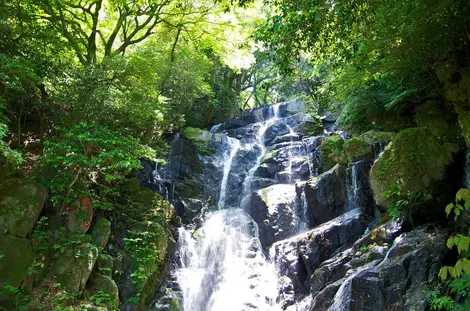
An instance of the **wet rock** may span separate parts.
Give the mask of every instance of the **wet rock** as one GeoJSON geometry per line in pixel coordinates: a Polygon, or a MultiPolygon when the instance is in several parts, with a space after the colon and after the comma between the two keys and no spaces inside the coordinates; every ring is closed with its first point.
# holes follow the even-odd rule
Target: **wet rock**
{"type": "Polygon", "coordinates": [[[23,238],[7,235],[0,234],[0,286],[7,284],[15,287],[19,287],[28,275],[28,269],[32,264],[35,257],[30,241],[23,238]]]}
{"type": "Polygon", "coordinates": [[[277,184],[254,192],[251,199],[251,209],[250,214],[254,220],[258,223],[259,229],[259,237],[262,245],[266,247],[277,241],[285,238],[291,235],[295,232],[296,228],[295,201],[296,198],[295,185],[277,184]]]}
{"type": "Polygon", "coordinates": [[[346,171],[346,185],[348,210],[359,208],[366,214],[373,216],[375,209],[375,204],[369,182],[369,174],[372,163],[367,160],[363,160],[350,164],[346,171]]]}
{"type": "Polygon", "coordinates": [[[408,310],[406,306],[414,310],[425,310],[427,294],[423,289],[430,282],[437,279],[439,268],[444,257],[448,250],[445,245],[446,232],[431,225],[417,228],[413,231],[396,236],[404,229],[403,224],[396,222],[392,222],[372,231],[362,239],[355,243],[354,247],[346,253],[338,255],[328,262],[319,267],[312,278],[314,301],[320,300],[324,303],[319,310],[325,310],[330,307],[335,310],[408,310]],[[329,303],[322,299],[326,291],[331,298],[331,284],[337,285],[340,281],[342,284],[335,296],[329,303]],[[375,241],[373,248],[364,248],[366,241],[375,241]],[[371,258],[375,250],[381,249],[377,257],[371,258]],[[393,245],[385,243],[394,240],[393,245]]]}
{"type": "Polygon", "coordinates": [[[189,199],[179,200],[175,203],[175,207],[176,213],[182,220],[184,224],[188,224],[192,222],[194,218],[195,218],[199,215],[202,210],[204,206],[203,202],[200,200],[188,198],[189,199]]]}
{"type": "Polygon", "coordinates": [[[340,216],[314,229],[293,238],[275,243],[271,248],[270,253],[281,275],[289,277],[293,284],[296,293],[305,293],[310,287],[310,279],[316,269],[321,263],[330,258],[339,250],[350,245],[362,235],[367,227],[367,218],[362,215],[359,209],[356,209],[340,216]]]}
{"type": "Polygon", "coordinates": [[[33,182],[21,179],[14,179],[16,180],[11,180],[4,184],[0,190],[0,233],[6,233],[25,238],[32,229],[37,221],[42,210],[47,196],[47,190],[33,182]]]}
{"type": "Polygon", "coordinates": [[[305,192],[308,210],[307,213],[308,219],[311,227],[324,223],[346,212],[346,189],[345,185],[346,175],[346,167],[342,165],[337,165],[325,173],[324,173],[308,181],[305,187],[305,192]]]}

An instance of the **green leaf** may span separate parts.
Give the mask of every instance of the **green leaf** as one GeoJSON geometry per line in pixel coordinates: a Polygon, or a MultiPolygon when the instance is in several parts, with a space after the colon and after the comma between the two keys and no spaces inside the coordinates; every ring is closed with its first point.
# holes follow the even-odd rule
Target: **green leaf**
{"type": "Polygon", "coordinates": [[[447,266],[444,266],[443,268],[442,266],[439,272],[439,275],[438,276],[443,282],[446,281],[448,273],[447,268],[447,266]]]}
{"type": "Polygon", "coordinates": [[[447,217],[448,215],[449,217],[449,215],[452,210],[454,206],[454,205],[455,204],[451,203],[447,205],[445,209],[447,217]]]}

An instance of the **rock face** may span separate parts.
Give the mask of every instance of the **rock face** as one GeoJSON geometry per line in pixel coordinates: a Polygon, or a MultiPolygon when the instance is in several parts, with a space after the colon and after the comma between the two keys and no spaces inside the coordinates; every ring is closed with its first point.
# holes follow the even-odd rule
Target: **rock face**
{"type": "Polygon", "coordinates": [[[325,173],[324,173],[308,181],[305,187],[305,193],[308,210],[307,213],[311,228],[312,227],[324,223],[346,212],[346,189],[345,185],[346,175],[346,167],[342,165],[337,165],[325,173]]]}
{"type": "Polygon", "coordinates": [[[318,266],[340,249],[352,244],[363,234],[367,227],[367,218],[361,214],[360,210],[356,209],[332,220],[318,227],[299,236],[294,237],[290,239],[278,242],[273,245],[270,252],[280,274],[288,277],[292,283],[296,294],[305,293],[310,289],[310,278],[318,266]]]}
{"type": "Polygon", "coordinates": [[[375,200],[378,206],[384,209],[394,200],[399,199],[405,199],[410,195],[421,193],[428,197],[432,191],[432,183],[443,179],[446,166],[452,162],[452,153],[457,151],[457,147],[451,144],[441,144],[437,138],[424,128],[410,128],[400,132],[392,142],[385,150],[383,154],[373,166],[371,170],[370,177],[371,187],[373,191],[375,200]]]}
{"type": "Polygon", "coordinates": [[[367,236],[356,243],[350,251],[339,254],[321,265],[312,277],[312,293],[314,297],[311,310],[355,310],[426,310],[427,288],[428,282],[436,280],[440,265],[447,251],[445,244],[446,232],[429,226],[418,228],[410,232],[399,235],[403,227],[398,224],[387,224],[371,232],[367,236]],[[373,244],[365,244],[373,241],[373,244]]]}
{"type": "Polygon", "coordinates": [[[21,237],[26,237],[32,229],[37,221],[42,210],[47,196],[47,191],[36,183],[29,181],[18,179],[9,182],[0,189],[0,232],[18,236],[21,237]]]}
{"type": "Polygon", "coordinates": [[[297,228],[295,205],[296,196],[295,185],[291,184],[278,184],[254,192],[251,199],[251,209],[250,213],[253,219],[258,223],[259,229],[259,237],[262,245],[266,247],[277,241],[284,239],[294,234],[297,228]]]}

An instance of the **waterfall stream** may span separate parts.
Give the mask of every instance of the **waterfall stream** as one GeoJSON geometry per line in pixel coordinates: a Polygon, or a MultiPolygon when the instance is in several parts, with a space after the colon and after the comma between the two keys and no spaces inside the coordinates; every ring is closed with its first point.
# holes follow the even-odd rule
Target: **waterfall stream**
{"type": "MultiPolygon", "coordinates": [[[[279,105],[272,105],[264,120],[253,123],[250,134],[242,137],[236,133],[219,136],[222,146],[213,159],[220,170],[220,189],[217,202],[217,209],[208,210],[201,225],[195,228],[191,225],[179,228],[177,266],[175,273],[176,279],[181,292],[181,311],[274,311],[278,310],[301,311],[311,310],[312,297],[308,295],[297,295],[295,301],[286,303],[294,294],[277,263],[273,262],[272,252],[260,237],[262,223],[252,213],[252,195],[260,188],[262,193],[272,185],[277,192],[264,199],[267,206],[267,212],[273,217],[277,217],[277,213],[289,209],[295,214],[287,225],[283,219],[273,220],[281,223],[272,226],[282,234],[283,229],[275,226],[289,226],[289,233],[283,235],[281,239],[290,238],[308,231],[307,200],[304,189],[307,179],[318,175],[319,165],[317,159],[316,149],[322,141],[322,136],[305,139],[293,128],[298,128],[287,122],[285,116],[281,118],[279,105]],[[269,157],[276,156],[277,168],[270,167],[269,157]],[[236,190],[238,206],[230,197],[236,190]],[[290,197],[291,202],[280,201],[280,196],[290,197]],[[268,204],[269,199],[276,204],[281,207],[274,207],[268,204]],[[244,161],[244,168],[240,168],[240,161],[244,161]]],[[[347,185],[348,209],[352,209],[357,199],[359,190],[357,169],[353,164],[350,175],[344,181],[347,185]]],[[[221,124],[211,128],[211,136],[225,130],[221,124]]]]}

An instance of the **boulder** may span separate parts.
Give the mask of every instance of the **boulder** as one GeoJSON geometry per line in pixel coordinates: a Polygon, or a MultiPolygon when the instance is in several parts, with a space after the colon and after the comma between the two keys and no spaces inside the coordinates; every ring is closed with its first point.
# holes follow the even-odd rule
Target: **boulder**
{"type": "Polygon", "coordinates": [[[81,244],[65,247],[62,253],[58,253],[52,264],[52,276],[56,278],[59,283],[69,290],[77,293],[84,289],[93,269],[98,256],[98,250],[95,245],[88,243],[81,244]]]}
{"type": "Polygon", "coordinates": [[[32,264],[35,257],[30,241],[23,238],[7,235],[0,234],[0,285],[7,284],[18,288],[28,275],[28,269],[32,264]]]}
{"type": "Polygon", "coordinates": [[[278,184],[254,192],[251,199],[251,207],[250,214],[254,221],[258,222],[259,230],[259,237],[262,245],[266,247],[277,241],[284,239],[294,234],[297,228],[296,206],[295,202],[296,198],[295,184],[278,184]]]}
{"type": "Polygon", "coordinates": [[[98,216],[94,219],[90,232],[90,234],[92,238],[92,243],[96,246],[101,248],[105,248],[109,240],[109,239],[111,232],[111,222],[102,216],[98,216]]]}
{"type": "Polygon", "coordinates": [[[344,142],[343,138],[339,135],[332,135],[323,141],[320,147],[321,148],[320,159],[320,164],[323,171],[327,171],[337,164],[347,164],[348,161],[343,149],[344,142]]]}
{"type": "Polygon", "coordinates": [[[377,143],[388,143],[393,140],[396,135],[396,133],[392,132],[386,132],[370,130],[360,135],[359,138],[364,141],[370,145],[373,145],[377,143]]]}
{"type": "Polygon", "coordinates": [[[382,155],[375,163],[372,167],[370,174],[370,181],[376,203],[383,212],[394,200],[407,199],[411,196],[420,193],[424,198],[428,198],[434,191],[432,187],[434,183],[443,180],[446,166],[452,162],[452,154],[458,150],[458,146],[451,144],[441,144],[438,139],[427,130],[423,128],[410,128],[400,132],[384,151],[382,155]]]}
{"type": "Polygon", "coordinates": [[[279,106],[279,113],[280,117],[286,117],[290,115],[294,115],[294,114],[306,112],[306,106],[304,101],[297,99],[295,100],[294,100],[278,104],[279,106]]]}
{"type": "Polygon", "coordinates": [[[73,234],[78,233],[86,233],[89,229],[91,225],[93,218],[93,214],[94,214],[92,201],[89,197],[83,196],[76,200],[74,204],[66,207],[66,221],[65,219],[67,229],[73,234]]]}
{"type": "Polygon", "coordinates": [[[324,223],[346,212],[346,168],[344,165],[337,165],[325,173],[324,173],[308,181],[305,186],[305,193],[307,205],[307,215],[311,227],[324,223]]]}
{"type": "Polygon", "coordinates": [[[470,111],[464,111],[459,114],[458,118],[458,122],[460,126],[462,135],[465,140],[465,141],[467,148],[470,148],[470,111]]]}
{"type": "Polygon", "coordinates": [[[105,304],[110,310],[114,310],[118,309],[119,301],[119,291],[117,286],[115,282],[111,277],[103,275],[98,273],[94,273],[90,278],[87,284],[86,289],[83,295],[87,298],[98,295],[107,294],[106,299],[103,299],[101,303],[105,304]]]}
{"type": "Polygon", "coordinates": [[[371,145],[364,140],[359,137],[353,137],[353,138],[346,140],[343,147],[345,155],[349,163],[372,158],[372,150],[371,145]]]}
{"type": "Polygon", "coordinates": [[[16,179],[9,181],[2,186],[0,190],[0,233],[6,233],[22,237],[26,237],[33,228],[39,217],[47,197],[47,190],[33,182],[21,179],[16,179]]]}

